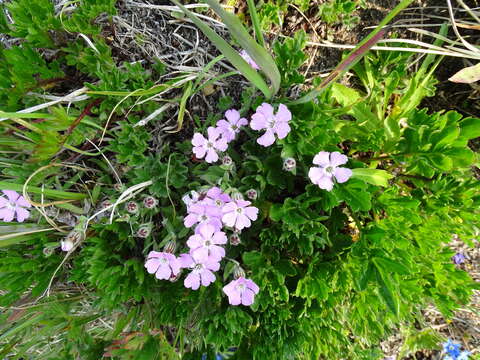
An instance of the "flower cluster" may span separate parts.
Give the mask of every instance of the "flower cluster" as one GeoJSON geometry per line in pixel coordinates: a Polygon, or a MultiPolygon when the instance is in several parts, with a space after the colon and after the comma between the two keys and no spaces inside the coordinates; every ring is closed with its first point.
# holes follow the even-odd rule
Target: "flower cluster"
{"type": "MultiPolygon", "coordinates": [[[[181,269],[190,269],[189,273],[184,280],[184,287],[196,290],[203,286],[208,286],[216,280],[214,273],[220,269],[220,263],[226,254],[224,246],[229,241],[224,230],[232,230],[237,235],[242,229],[250,227],[252,222],[258,218],[258,209],[249,202],[241,199],[236,200],[224,192],[218,187],[213,187],[202,193],[193,191],[182,198],[187,207],[187,214],[184,219],[185,227],[194,229],[194,234],[189,237],[186,244],[189,249],[188,253],[180,254],[178,258],[173,254],[175,249],[166,247],[163,252],[152,251],[148,256],[145,265],[149,273],[154,274],[158,279],[171,280],[176,279],[180,273],[181,269]]],[[[255,294],[260,290],[252,280],[240,276],[223,288],[228,297],[231,305],[252,305],[255,294]]]]}
{"type": "Polygon", "coordinates": [[[27,219],[30,215],[29,211],[25,208],[30,208],[31,204],[22,196],[15,191],[11,190],[2,190],[2,192],[6,197],[0,195],[0,220],[7,222],[11,222],[16,218],[17,222],[22,222],[27,219]]]}
{"type": "Polygon", "coordinates": [[[454,343],[451,339],[447,339],[449,340],[443,344],[443,351],[445,354],[444,360],[468,360],[470,353],[471,352],[465,351],[461,351],[460,349],[461,345],[458,343],[454,343]]]}
{"type": "MultiPolygon", "coordinates": [[[[227,150],[228,144],[236,138],[242,127],[248,124],[247,119],[241,117],[240,113],[236,109],[231,109],[225,112],[225,118],[218,121],[215,127],[209,127],[207,130],[208,138],[200,133],[195,133],[192,138],[193,152],[196,158],[199,159],[205,158],[206,163],[213,163],[219,160],[219,153],[227,150]]],[[[253,130],[260,131],[265,130],[264,134],[257,139],[257,143],[263,146],[267,147],[273,144],[276,138],[281,139],[285,138],[291,130],[288,124],[292,117],[291,113],[284,104],[280,104],[276,113],[271,104],[263,103],[256,110],[251,119],[250,126],[253,130]]]]}

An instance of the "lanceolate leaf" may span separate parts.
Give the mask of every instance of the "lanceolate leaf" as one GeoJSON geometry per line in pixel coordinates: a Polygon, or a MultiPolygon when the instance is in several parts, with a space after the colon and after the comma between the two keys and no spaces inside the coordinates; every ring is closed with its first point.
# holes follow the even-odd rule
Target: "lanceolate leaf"
{"type": "MultiPolygon", "coordinates": [[[[199,19],[195,14],[186,8],[176,0],[171,1],[182,9],[182,10],[194,23],[212,42],[227,59],[253,84],[268,98],[271,98],[273,94],[264,80],[239,54],[239,53],[232,48],[227,42],[214,31],[204,22],[199,19]]],[[[256,61],[258,60],[252,54],[249,55],[256,61]]],[[[244,50],[248,52],[248,48],[244,50]]],[[[258,66],[262,66],[259,62],[258,66]]]]}
{"type": "Polygon", "coordinates": [[[451,77],[449,79],[450,81],[458,83],[465,83],[469,84],[480,80],[480,63],[477,64],[469,67],[467,67],[459,71],[451,77]]]}
{"type": "Polygon", "coordinates": [[[223,21],[228,28],[232,36],[250,56],[268,77],[271,82],[272,91],[272,95],[275,95],[279,90],[281,78],[279,71],[271,55],[250,36],[248,32],[236,16],[224,10],[217,0],[205,0],[223,21]]]}
{"type": "Polygon", "coordinates": [[[352,169],[354,179],[357,178],[373,185],[388,187],[388,180],[394,177],[386,171],[378,169],[361,168],[352,169]]]}

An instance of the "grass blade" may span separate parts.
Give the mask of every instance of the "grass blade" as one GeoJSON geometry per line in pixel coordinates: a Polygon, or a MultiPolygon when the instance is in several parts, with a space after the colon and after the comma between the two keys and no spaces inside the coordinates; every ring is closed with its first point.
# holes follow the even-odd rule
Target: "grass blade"
{"type": "Polygon", "coordinates": [[[272,88],[272,95],[275,95],[278,91],[280,87],[281,76],[274,60],[264,47],[260,46],[250,35],[239,19],[234,15],[224,10],[217,0],[206,0],[206,1],[222,20],[229,30],[232,36],[250,56],[270,80],[272,88]]]}
{"type": "Polygon", "coordinates": [[[252,0],[247,0],[248,8],[249,6],[249,11],[253,26],[258,44],[262,47],[265,48],[264,38],[262,32],[259,18],[254,1],[252,0]]]}
{"type": "MultiPolygon", "coordinates": [[[[49,197],[58,199],[73,200],[81,200],[87,197],[87,195],[82,193],[75,193],[56,190],[44,189],[37,187],[31,186],[27,186],[27,191],[36,194],[43,194],[49,197]]],[[[21,193],[23,190],[23,184],[18,184],[2,181],[0,181],[0,190],[13,190],[21,193]]]]}
{"type": "Polygon", "coordinates": [[[318,96],[335,80],[346,72],[360,60],[386,33],[388,29],[385,27],[396,15],[410,4],[414,0],[402,0],[381,22],[366,38],[361,41],[343,61],[341,61],[328,77],[325,78],[319,86],[304,96],[290,103],[291,104],[300,104],[308,102],[314,99],[318,96]]]}
{"type": "Polygon", "coordinates": [[[206,24],[202,21],[192,12],[186,8],[176,0],[172,0],[192,21],[212,42],[227,59],[254,85],[268,98],[272,97],[272,92],[267,85],[262,77],[253,69],[247,63],[230,45],[206,24]]]}

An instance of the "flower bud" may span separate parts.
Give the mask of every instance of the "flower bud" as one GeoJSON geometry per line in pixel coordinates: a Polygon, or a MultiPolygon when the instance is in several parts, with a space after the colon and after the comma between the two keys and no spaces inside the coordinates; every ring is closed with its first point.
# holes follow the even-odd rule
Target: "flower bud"
{"type": "Polygon", "coordinates": [[[150,235],[151,231],[151,228],[149,224],[142,224],[139,228],[136,233],[136,236],[140,238],[146,238],[150,235]]]}
{"type": "Polygon", "coordinates": [[[169,240],[165,246],[163,251],[167,253],[172,253],[172,255],[175,251],[177,246],[176,241],[172,240],[169,240]]]}
{"type": "Polygon", "coordinates": [[[238,246],[241,242],[241,240],[239,234],[240,233],[235,232],[234,233],[230,235],[229,240],[230,245],[234,246],[238,246]]]}
{"type": "Polygon", "coordinates": [[[246,197],[251,200],[256,200],[258,195],[257,191],[254,189],[250,189],[246,191],[246,197]]]}
{"type": "Polygon", "coordinates": [[[283,163],[283,169],[286,171],[293,171],[296,167],[296,160],[293,158],[286,158],[283,163]]]}
{"type": "Polygon", "coordinates": [[[69,252],[74,246],[74,242],[70,239],[65,238],[65,239],[60,242],[62,251],[69,252]]]}
{"type": "Polygon", "coordinates": [[[233,275],[235,280],[241,277],[245,277],[245,273],[243,269],[238,265],[236,265],[234,270],[233,275]]]}
{"type": "Polygon", "coordinates": [[[231,157],[227,155],[225,155],[222,159],[222,165],[227,166],[231,166],[233,163],[233,161],[231,157]]]}
{"type": "Polygon", "coordinates": [[[55,249],[50,246],[46,246],[48,247],[43,248],[43,254],[47,257],[51,256],[53,254],[54,250],[55,249]]]}
{"type": "Polygon", "coordinates": [[[124,186],[122,184],[118,183],[117,183],[113,185],[114,190],[118,192],[122,192],[124,188],[124,186]]]}
{"type": "Polygon", "coordinates": [[[107,199],[107,200],[102,201],[100,205],[101,208],[104,209],[112,205],[112,202],[111,201],[107,199]]]}
{"type": "Polygon", "coordinates": [[[137,203],[133,201],[128,201],[126,205],[126,210],[130,213],[134,214],[138,213],[139,208],[137,203]]]}
{"type": "Polygon", "coordinates": [[[234,200],[242,200],[244,199],[242,194],[240,193],[241,192],[235,191],[231,194],[231,198],[234,200]]]}
{"type": "Polygon", "coordinates": [[[148,209],[152,209],[156,207],[158,203],[158,200],[155,198],[151,196],[147,196],[143,201],[144,207],[148,209]]]}
{"type": "Polygon", "coordinates": [[[74,244],[83,240],[85,235],[84,233],[78,230],[75,229],[66,235],[65,240],[68,240],[74,243],[74,244]]]}
{"type": "Polygon", "coordinates": [[[177,275],[175,275],[172,273],[171,277],[169,279],[170,282],[175,282],[180,278],[182,271],[180,270],[177,275]]]}

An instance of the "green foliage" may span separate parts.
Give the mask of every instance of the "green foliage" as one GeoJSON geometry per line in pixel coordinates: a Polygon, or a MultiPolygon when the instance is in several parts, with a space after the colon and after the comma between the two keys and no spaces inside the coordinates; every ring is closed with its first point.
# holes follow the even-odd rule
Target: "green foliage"
{"type": "MultiPolygon", "coordinates": [[[[382,359],[379,343],[400,328],[405,335],[403,354],[438,345],[438,334],[414,329],[424,306],[433,303],[448,318],[459,305],[467,303],[477,284],[450,260],[454,252],[447,247],[453,232],[469,243],[475,238],[480,206],[480,185],[470,171],[478,156],[467,147],[470,140],[480,136],[479,119],[452,112],[434,112],[418,108],[425,97],[434,95],[436,59],[427,56],[415,74],[409,70],[410,55],[397,52],[371,53],[354,66],[357,87],[335,84],[315,100],[299,105],[288,105],[291,86],[305,84],[300,71],[306,60],[304,31],[272,45],[281,80],[279,97],[271,102],[287,104],[292,114],[289,136],[266,148],[258,145],[252,129],[244,129],[226,151],[234,164],[207,164],[191,155],[191,133],[203,132],[232,107],[240,110],[247,119],[265,99],[253,88],[243,90],[238,103],[235,97],[225,96],[216,105],[220,112],[201,117],[190,106],[189,95],[176,93],[190,116],[174,135],[165,131],[162,114],[146,124],[141,122],[160,107],[157,101],[143,101],[183,78],[159,79],[168,69],[160,63],[119,63],[96,20],[102,13],[115,14],[115,1],[78,1],[71,10],[57,13],[50,2],[16,0],[7,5],[15,24],[0,23],[9,35],[23,38],[21,45],[0,51],[0,103],[4,114],[40,104],[44,100],[29,93],[59,94],[69,85],[65,73],[87,81],[89,99],[27,115],[11,114],[0,131],[2,177],[19,190],[30,175],[44,165],[64,163],[65,167],[46,168],[30,180],[28,192],[35,201],[46,203],[45,197],[77,201],[33,209],[30,223],[15,228],[16,233],[44,227],[48,230],[10,238],[12,224],[0,224],[1,306],[12,308],[1,313],[0,353],[4,358],[73,359],[97,359],[108,354],[116,359],[196,359],[237,348],[231,359],[356,359],[382,359]],[[187,207],[182,200],[192,189],[201,193],[215,185],[234,196],[255,189],[258,195],[252,202],[259,210],[258,219],[240,234],[241,244],[225,244],[227,258],[223,260],[215,282],[194,292],[182,284],[188,270],[169,281],[158,281],[144,266],[147,254],[176,243],[175,255],[187,252],[186,240],[194,232],[183,225],[187,207]],[[348,156],[347,166],[354,174],[346,183],[335,183],[331,192],[318,188],[307,176],[318,151],[338,151],[348,156]],[[229,305],[222,289],[239,265],[261,289],[251,307],[229,305]],[[81,230],[77,246],[69,253],[59,251],[59,242],[74,225],[81,230]],[[287,172],[282,165],[286,158],[296,159],[296,167],[287,172]],[[59,51],[54,59],[46,57],[39,46],[59,51]],[[139,211],[128,211],[126,201],[136,202],[139,211]],[[148,208],[143,203],[151,195],[158,202],[148,208]],[[88,35],[91,43],[71,34],[79,32],[88,35]],[[142,226],[152,230],[146,235],[137,233],[142,226]],[[47,296],[40,298],[53,280],[47,296]]],[[[352,14],[355,2],[337,1],[321,6],[321,15],[333,23],[352,14]]],[[[284,1],[268,1],[258,8],[261,25],[268,28],[289,5],[284,1]]],[[[310,2],[299,0],[293,3],[305,12],[310,2]]]]}

